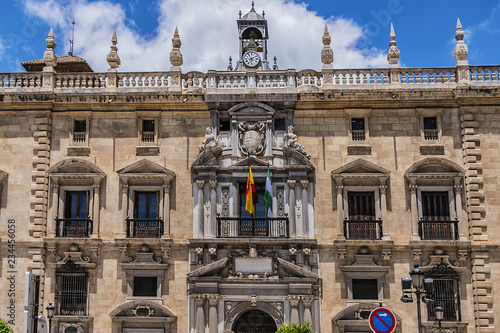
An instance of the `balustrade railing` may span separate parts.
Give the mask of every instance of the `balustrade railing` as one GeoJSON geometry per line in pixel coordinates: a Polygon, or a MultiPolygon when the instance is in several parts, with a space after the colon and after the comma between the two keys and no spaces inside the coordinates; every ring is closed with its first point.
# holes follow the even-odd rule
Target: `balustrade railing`
{"type": "Polygon", "coordinates": [[[126,219],[127,225],[127,238],[160,238],[163,233],[163,220],[159,219],[126,219]]]}
{"type": "Polygon", "coordinates": [[[92,221],[90,218],[84,219],[78,219],[66,218],[62,219],[56,218],[56,237],[89,237],[92,233],[92,221]]]}
{"type": "Polygon", "coordinates": [[[365,141],[366,139],[366,135],[365,130],[352,130],[351,133],[351,137],[353,141],[365,141]]]}
{"type": "Polygon", "coordinates": [[[452,220],[449,217],[435,216],[421,218],[418,224],[419,226],[419,235],[422,240],[455,240],[459,239],[458,224],[458,219],[452,220]]]}
{"type": "Polygon", "coordinates": [[[438,130],[436,129],[424,129],[424,140],[433,141],[438,140],[438,130]]]}
{"type": "MultiPolygon", "coordinates": [[[[9,88],[14,89],[51,90],[59,92],[69,89],[89,89],[96,90],[112,88],[119,91],[128,89],[134,91],[151,91],[167,89],[175,89],[180,92],[213,93],[224,91],[229,93],[256,92],[263,90],[272,90],[286,92],[298,90],[300,92],[310,88],[315,89],[355,89],[359,86],[375,88],[387,85],[396,85],[394,89],[404,89],[409,86],[421,86],[440,85],[449,86],[458,82],[459,67],[443,67],[441,68],[405,68],[337,69],[318,71],[307,69],[296,72],[291,70],[253,71],[218,71],[178,73],[174,72],[133,72],[101,73],[57,73],[53,74],[41,72],[17,73],[0,73],[0,90],[9,88]],[[53,80],[46,84],[46,79],[53,80]]],[[[460,71],[460,83],[476,83],[491,84],[500,82],[500,66],[467,66],[468,73],[460,71]]]]}
{"type": "Polygon", "coordinates": [[[250,218],[228,217],[217,217],[217,237],[266,237],[285,238],[289,237],[289,227],[288,218],[250,218]]]}
{"type": "Polygon", "coordinates": [[[344,235],[346,239],[372,240],[377,240],[382,238],[382,220],[366,220],[348,219],[344,219],[344,235]]]}
{"type": "Polygon", "coordinates": [[[73,142],[76,143],[84,143],[86,140],[86,132],[74,132],[73,135],[73,142]]]}
{"type": "Polygon", "coordinates": [[[146,132],[142,132],[142,142],[145,143],[153,143],[155,140],[155,133],[153,132],[148,132],[144,131],[146,132]]]}

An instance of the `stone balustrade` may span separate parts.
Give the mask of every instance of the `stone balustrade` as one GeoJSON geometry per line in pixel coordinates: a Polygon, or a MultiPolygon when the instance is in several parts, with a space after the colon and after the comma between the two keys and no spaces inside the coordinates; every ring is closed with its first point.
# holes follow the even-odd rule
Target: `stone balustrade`
{"type": "Polygon", "coordinates": [[[195,71],[186,73],[176,72],[132,72],[84,73],[58,73],[46,72],[24,73],[0,73],[0,92],[23,92],[52,91],[58,93],[69,93],[77,91],[136,92],[170,92],[216,94],[267,93],[298,93],[312,91],[318,92],[331,90],[368,89],[376,89],[391,86],[391,89],[405,89],[411,86],[422,88],[440,87],[453,88],[460,82],[461,85],[497,85],[500,80],[500,65],[493,66],[475,66],[436,68],[328,69],[320,72],[308,69],[297,72],[292,70],[256,71],[209,71],[205,73],[195,71]]]}

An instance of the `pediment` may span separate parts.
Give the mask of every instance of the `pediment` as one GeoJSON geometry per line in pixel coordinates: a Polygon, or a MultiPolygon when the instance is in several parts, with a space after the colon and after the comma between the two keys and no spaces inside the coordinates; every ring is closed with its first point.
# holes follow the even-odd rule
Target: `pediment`
{"type": "Polygon", "coordinates": [[[237,169],[244,168],[248,169],[249,163],[250,160],[250,163],[253,168],[258,167],[266,167],[267,169],[268,163],[268,162],[252,157],[248,157],[230,166],[229,169],[237,169]]]}
{"type": "Polygon", "coordinates": [[[228,113],[233,116],[233,115],[244,116],[254,116],[258,115],[265,116],[270,116],[274,115],[275,111],[272,107],[263,103],[252,101],[247,101],[249,102],[242,103],[235,105],[228,110],[228,113]]]}
{"type": "Polygon", "coordinates": [[[48,169],[48,173],[51,174],[95,174],[104,176],[104,172],[101,169],[91,162],[80,158],[68,158],[57,163],[52,166],[48,169]]]}
{"type": "Polygon", "coordinates": [[[224,258],[197,269],[187,274],[187,278],[193,278],[212,277],[220,275],[224,270],[229,272],[228,279],[259,279],[263,278],[270,279],[279,279],[279,271],[287,272],[287,277],[304,278],[310,278],[319,279],[319,275],[278,257],[274,255],[268,256],[259,255],[255,257],[249,256],[233,256],[224,258]]]}
{"type": "Polygon", "coordinates": [[[461,178],[465,175],[465,170],[457,164],[449,160],[441,158],[425,158],[413,164],[405,173],[406,178],[411,179],[446,179],[461,178]]]}
{"type": "Polygon", "coordinates": [[[168,318],[172,320],[176,320],[176,316],[171,310],[164,306],[155,302],[147,300],[132,300],[120,305],[110,312],[109,316],[113,318],[114,317],[132,317],[137,319],[138,315],[137,311],[143,311],[147,310],[148,314],[144,315],[140,315],[141,317],[158,318],[168,318]]]}
{"type": "Polygon", "coordinates": [[[117,171],[118,175],[122,178],[135,179],[163,179],[167,181],[172,181],[175,177],[175,173],[172,171],[162,166],[147,159],[142,159],[128,166],[117,171]]]}
{"type": "Polygon", "coordinates": [[[386,179],[390,176],[390,171],[373,163],[366,160],[362,158],[360,158],[332,171],[332,177],[337,180],[337,179],[350,178],[358,178],[373,179],[377,178],[382,179],[386,179]]]}

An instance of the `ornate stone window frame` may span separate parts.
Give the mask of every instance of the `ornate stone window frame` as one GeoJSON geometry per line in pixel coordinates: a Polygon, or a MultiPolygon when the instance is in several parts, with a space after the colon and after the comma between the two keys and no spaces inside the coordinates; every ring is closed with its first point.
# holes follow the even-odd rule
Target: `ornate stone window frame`
{"type": "MultiPolygon", "coordinates": [[[[388,180],[390,175],[389,171],[362,158],[357,159],[335,170],[331,173],[335,183],[337,198],[337,211],[338,237],[344,239],[344,226],[343,228],[344,219],[348,218],[348,194],[350,191],[365,192],[373,192],[375,199],[376,218],[383,220],[387,215],[387,196],[388,180]]],[[[384,225],[382,239],[386,240],[390,239],[387,231],[388,227],[384,225]]]]}
{"type": "Polygon", "coordinates": [[[153,114],[149,114],[141,115],[137,117],[138,140],[138,144],[136,147],[136,156],[155,156],[159,155],[159,147],[158,142],[160,122],[160,115],[158,111],[153,114]],[[144,141],[143,138],[144,133],[143,130],[143,122],[150,120],[154,121],[153,142],[144,141]]]}
{"type": "Polygon", "coordinates": [[[374,256],[369,254],[359,254],[355,256],[355,260],[354,264],[340,267],[341,270],[344,274],[345,284],[346,282],[347,303],[373,303],[375,302],[379,304],[384,303],[384,290],[383,286],[388,272],[389,272],[390,266],[379,266],[374,261],[374,256]],[[352,280],[355,279],[377,279],[377,290],[378,298],[373,300],[353,299],[353,287],[352,280]]]}
{"type": "Polygon", "coordinates": [[[72,157],[63,160],[55,164],[48,170],[51,192],[51,203],[49,210],[47,228],[47,237],[51,238],[55,236],[56,227],[55,220],[64,216],[64,210],[67,191],[86,191],[89,193],[88,204],[89,216],[93,223],[93,231],[90,237],[98,237],[100,212],[100,195],[102,182],[105,177],[105,173],[93,163],[81,158],[72,157]]]}
{"type": "Polygon", "coordinates": [[[467,229],[467,225],[462,203],[463,180],[465,172],[461,166],[449,160],[442,158],[425,158],[413,164],[405,173],[410,194],[412,230],[412,240],[416,241],[420,240],[418,229],[418,223],[422,215],[422,191],[436,192],[440,191],[444,191],[448,192],[450,219],[458,218],[458,226],[459,240],[466,240],[467,229]]]}
{"type": "Polygon", "coordinates": [[[122,333],[127,330],[129,332],[141,328],[146,328],[163,329],[165,333],[177,332],[176,321],[177,323],[177,317],[171,310],[157,302],[145,299],[138,299],[134,300],[130,300],[120,305],[109,313],[112,322],[111,333],[122,333]],[[150,313],[154,311],[154,315],[148,316],[138,316],[134,311],[141,307],[144,307],[150,309],[150,313]]]}
{"type": "Polygon", "coordinates": [[[420,151],[422,155],[444,155],[444,145],[442,141],[442,111],[428,110],[418,110],[418,123],[420,131],[421,140],[420,141],[420,151]],[[436,118],[437,136],[437,140],[425,140],[424,122],[424,118],[432,118],[432,117],[436,118]]]}
{"type": "Polygon", "coordinates": [[[158,192],[158,219],[162,219],[164,224],[164,230],[162,238],[170,238],[170,194],[172,183],[175,178],[174,172],[160,165],[146,159],[142,159],[128,166],[117,171],[121,184],[122,193],[121,208],[123,212],[123,229],[120,237],[125,238],[127,229],[126,220],[134,215],[134,202],[135,192],[139,191],[158,192]]]}
{"type": "Polygon", "coordinates": [[[70,144],[67,149],[68,156],[88,156],[90,153],[89,141],[90,123],[90,115],[86,116],[77,116],[70,119],[70,144]],[[86,125],[86,128],[85,132],[81,132],[84,137],[83,142],[79,136],[81,135],[75,134],[75,121],[85,121],[86,125]]]}
{"type": "Polygon", "coordinates": [[[348,139],[348,147],[347,145],[349,155],[371,155],[371,146],[369,143],[369,115],[372,109],[347,109],[345,111],[347,119],[348,139]],[[353,140],[352,121],[354,119],[358,119],[361,118],[364,120],[364,132],[365,140],[353,140]]]}

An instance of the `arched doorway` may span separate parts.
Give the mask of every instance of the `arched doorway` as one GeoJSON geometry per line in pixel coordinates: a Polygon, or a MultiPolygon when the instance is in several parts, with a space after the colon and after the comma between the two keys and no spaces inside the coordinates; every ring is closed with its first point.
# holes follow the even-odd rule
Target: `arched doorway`
{"type": "Polygon", "coordinates": [[[233,331],[236,333],[274,333],[278,330],[275,322],[273,318],[268,314],[262,311],[258,310],[251,310],[242,314],[236,321],[234,325],[233,331]]]}

